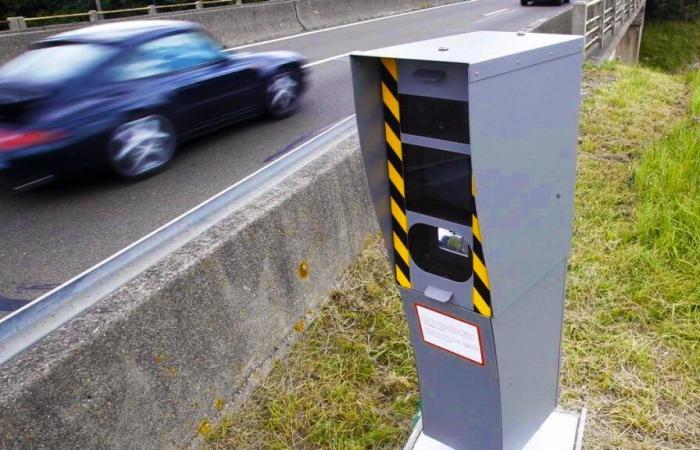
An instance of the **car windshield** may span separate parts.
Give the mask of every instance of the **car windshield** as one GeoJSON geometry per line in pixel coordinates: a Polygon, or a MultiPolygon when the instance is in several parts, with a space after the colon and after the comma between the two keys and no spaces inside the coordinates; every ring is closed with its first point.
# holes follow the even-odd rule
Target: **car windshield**
{"type": "Polygon", "coordinates": [[[63,45],[35,49],[28,51],[0,67],[0,81],[19,81],[40,84],[60,83],[70,80],[82,74],[103,62],[117,50],[106,45],[88,44],[67,44],[63,45]]]}

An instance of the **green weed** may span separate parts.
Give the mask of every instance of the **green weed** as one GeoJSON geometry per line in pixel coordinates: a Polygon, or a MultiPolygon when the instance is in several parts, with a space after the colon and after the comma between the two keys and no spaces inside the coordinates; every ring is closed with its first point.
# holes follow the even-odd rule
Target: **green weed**
{"type": "Polygon", "coordinates": [[[640,62],[647,66],[667,71],[681,71],[696,63],[700,62],[700,21],[688,22],[662,21],[650,21],[644,25],[640,50],[640,62]]]}

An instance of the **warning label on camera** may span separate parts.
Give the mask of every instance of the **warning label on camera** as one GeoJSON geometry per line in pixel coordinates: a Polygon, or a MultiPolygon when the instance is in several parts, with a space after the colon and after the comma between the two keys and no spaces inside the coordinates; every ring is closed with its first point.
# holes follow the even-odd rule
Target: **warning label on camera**
{"type": "Polygon", "coordinates": [[[424,341],[455,355],[483,365],[484,361],[481,344],[479,330],[477,326],[452,316],[442,313],[421,305],[415,304],[420,330],[424,341]]]}

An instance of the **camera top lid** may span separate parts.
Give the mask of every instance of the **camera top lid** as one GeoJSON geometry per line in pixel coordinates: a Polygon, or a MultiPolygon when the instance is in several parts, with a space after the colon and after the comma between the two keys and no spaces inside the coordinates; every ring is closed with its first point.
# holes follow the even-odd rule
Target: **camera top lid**
{"type": "Polygon", "coordinates": [[[355,56],[402,59],[465,64],[470,66],[470,82],[486,78],[566,56],[583,52],[583,38],[579,36],[554,34],[514,32],[477,31],[432,39],[413,43],[397,45],[364,52],[353,52],[355,56]]]}

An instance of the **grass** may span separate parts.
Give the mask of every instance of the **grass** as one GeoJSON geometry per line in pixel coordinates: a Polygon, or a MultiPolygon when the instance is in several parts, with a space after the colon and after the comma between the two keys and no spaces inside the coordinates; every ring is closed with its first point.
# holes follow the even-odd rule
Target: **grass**
{"type": "MultiPolygon", "coordinates": [[[[698,138],[698,130],[689,113],[688,87],[681,76],[669,76],[643,68],[612,67],[597,69],[603,73],[611,70],[620,77],[616,82],[595,92],[585,103],[582,114],[574,241],[570,265],[565,326],[562,389],[564,404],[574,408],[585,404],[591,411],[591,421],[587,436],[587,448],[624,449],[695,448],[700,440],[700,384],[697,343],[700,339],[700,300],[696,286],[700,267],[680,269],[680,260],[697,251],[688,247],[673,247],[670,239],[657,239],[657,235],[677,235],[681,225],[673,214],[674,203],[665,203],[679,192],[670,187],[676,182],[679,190],[695,181],[657,172],[660,167],[675,166],[672,148],[681,144],[677,139],[681,136],[698,138]]],[[[700,148],[696,147],[690,153],[700,160],[700,148]]],[[[694,81],[690,87],[698,93],[698,87],[694,81]]]]}
{"type": "Polygon", "coordinates": [[[400,300],[389,271],[386,254],[377,237],[368,241],[360,258],[344,275],[341,288],[331,293],[329,301],[284,362],[278,362],[248,403],[240,412],[226,417],[208,437],[209,448],[226,449],[256,448],[273,449],[300,448],[316,449],[321,448],[356,449],[392,447],[406,435],[410,419],[418,408],[418,395],[411,347],[407,340],[407,328],[403,320],[400,300]]]}
{"type": "MultiPolygon", "coordinates": [[[[700,443],[700,247],[700,77],[663,74],[643,68],[611,65],[587,69],[585,83],[588,94],[582,108],[574,237],[568,281],[562,376],[562,404],[570,408],[588,407],[591,415],[585,441],[587,449],[693,449],[700,443]]],[[[380,239],[373,238],[284,362],[279,362],[242,409],[226,416],[206,436],[207,449],[271,448],[331,449],[400,448],[406,440],[419,399],[411,351],[400,305],[380,239]]]]}
{"type": "Polygon", "coordinates": [[[680,71],[700,61],[700,20],[692,22],[683,22],[665,21],[661,22],[649,21],[644,26],[640,51],[640,62],[647,66],[667,71],[680,71]]]}

